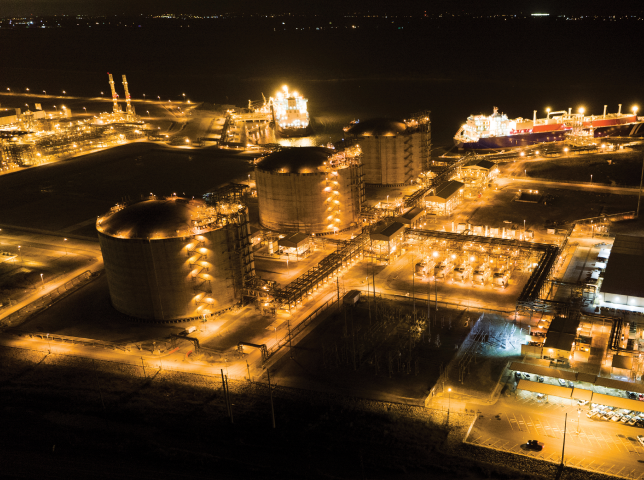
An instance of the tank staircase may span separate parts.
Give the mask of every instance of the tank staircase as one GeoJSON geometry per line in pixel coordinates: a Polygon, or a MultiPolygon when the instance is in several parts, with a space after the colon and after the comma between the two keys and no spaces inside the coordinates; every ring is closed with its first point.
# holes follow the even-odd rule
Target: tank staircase
{"type": "Polygon", "coordinates": [[[246,213],[240,213],[235,221],[226,226],[226,232],[229,258],[232,277],[228,278],[232,281],[236,299],[245,285],[249,283],[255,275],[254,262],[254,257],[252,251],[252,243],[250,239],[248,221],[248,217],[246,213]]]}
{"type": "Polygon", "coordinates": [[[330,222],[327,227],[331,232],[335,232],[339,230],[340,216],[340,204],[339,183],[333,178],[337,178],[332,171],[326,178],[324,191],[327,196],[325,201],[327,205],[327,211],[329,214],[328,218],[330,222]]]}
{"type": "Polygon", "coordinates": [[[207,296],[207,294],[212,293],[212,290],[210,280],[204,277],[204,274],[210,270],[205,264],[207,259],[207,254],[205,251],[205,242],[196,238],[192,242],[192,247],[187,249],[187,255],[190,259],[189,264],[191,270],[190,274],[193,284],[192,288],[195,295],[195,300],[196,304],[209,304],[204,300],[207,296]]]}

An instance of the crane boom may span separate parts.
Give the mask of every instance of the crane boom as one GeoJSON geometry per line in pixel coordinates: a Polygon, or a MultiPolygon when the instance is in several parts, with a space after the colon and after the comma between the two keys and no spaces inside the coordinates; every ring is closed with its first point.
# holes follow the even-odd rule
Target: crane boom
{"type": "Polygon", "coordinates": [[[121,111],[119,106],[118,103],[118,94],[117,94],[115,89],[114,82],[112,74],[108,72],[109,80],[109,84],[110,84],[113,102],[113,113],[118,113],[121,111]]]}
{"type": "Polygon", "coordinates": [[[134,114],[131,103],[131,97],[129,93],[128,84],[126,77],[126,75],[122,75],[122,78],[125,92],[126,104],[127,104],[126,108],[126,112],[129,116],[134,114]]]}

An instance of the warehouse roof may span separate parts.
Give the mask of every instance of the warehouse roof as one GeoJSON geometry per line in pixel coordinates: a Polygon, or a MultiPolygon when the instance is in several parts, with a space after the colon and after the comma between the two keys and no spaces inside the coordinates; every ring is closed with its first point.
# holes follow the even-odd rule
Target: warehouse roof
{"type": "Polygon", "coordinates": [[[381,230],[370,234],[371,240],[375,240],[390,241],[394,237],[403,231],[406,227],[402,223],[398,222],[393,222],[393,223],[385,227],[381,230]]]}
{"type": "Polygon", "coordinates": [[[644,408],[644,404],[640,401],[619,397],[597,393],[593,393],[592,399],[593,403],[615,407],[633,411],[642,411],[644,408]]]}
{"type": "Polygon", "coordinates": [[[517,386],[517,390],[525,390],[533,392],[565,398],[571,398],[572,394],[572,388],[563,387],[542,383],[534,382],[526,380],[520,380],[517,386]]]}
{"type": "Polygon", "coordinates": [[[553,368],[517,362],[513,362],[510,367],[511,370],[516,371],[555,378],[561,378],[565,380],[576,381],[578,376],[573,372],[553,368]]]}
{"type": "Polygon", "coordinates": [[[283,238],[278,240],[278,245],[283,246],[289,248],[298,248],[305,245],[309,242],[309,236],[303,233],[299,232],[298,233],[294,233],[283,238]]]}
{"type": "Polygon", "coordinates": [[[177,230],[181,232],[189,231],[193,226],[193,217],[197,216],[199,208],[205,205],[204,201],[186,199],[179,197],[170,197],[165,199],[148,200],[133,204],[119,211],[100,220],[99,231],[107,235],[128,238],[137,238],[142,239],[172,237],[177,237],[177,230]]]}
{"type": "Polygon", "coordinates": [[[494,163],[488,160],[481,159],[479,160],[474,160],[467,163],[464,168],[469,168],[476,167],[486,169],[488,170],[493,168],[495,165],[494,163]]]}
{"type": "Polygon", "coordinates": [[[632,370],[633,365],[633,356],[618,355],[613,356],[611,367],[615,368],[632,370]]]}
{"type": "Polygon", "coordinates": [[[618,380],[602,377],[597,377],[595,385],[614,389],[631,391],[639,393],[644,393],[644,383],[638,382],[630,382],[618,380]]]}
{"type": "Polygon", "coordinates": [[[429,201],[434,201],[441,200],[446,201],[464,187],[464,183],[454,180],[450,180],[440,185],[432,196],[425,198],[429,201]]]}
{"type": "Polygon", "coordinates": [[[548,333],[555,332],[576,335],[579,326],[580,320],[579,318],[572,318],[557,316],[551,322],[548,328],[548,333]]]}
{"type": "Polygon", "coordinates": [[[644,297],[644,282],[641,281],[641,272],[644,271],[644,237],[640,237],[623,235],[617,235],[609,257],[601,288],[601,292],[638,297],[644,297]]]}
{"type": "Polygon", "coordinates": [[[404,224],[409,225],[419,218],[423,215],[424,211],[421,207],[416,207],[408,209],[403,215],[398,217],[399,222],[404,224]]]}
{"type": "Polygon", "coordinates": [[[377,119],[369,119],[355,124],[348,130],[348,134],[360,136],[393,136],[405,132],[407,128],[406,124],[401,121],[383,118],[377,119]]]}
{"type": "Polygon", "coordinates": [[[285,173],[313,173],[327,161],[332,155],[333,151],[329,149],[321,147],[296,147],[292,148],[286,148],[271,154],[266,157],[258,164],[257,168],[262,170],[285,173]]]}

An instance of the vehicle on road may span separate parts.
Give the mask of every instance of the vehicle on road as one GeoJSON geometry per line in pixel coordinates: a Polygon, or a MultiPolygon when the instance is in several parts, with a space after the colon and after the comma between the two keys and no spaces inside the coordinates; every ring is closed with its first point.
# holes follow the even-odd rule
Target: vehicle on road
{"type": "Polygon", "coordinates": [[[638,434],[637,439],[642,446],[644,446],[644,435],[639,435],[638,434]]]}
{"type": "Polygon", "coordinates": [[[518,381],[522,379],[522,376],[520,372],[515,372],[515,380],[518,381]]]}
{"type": "Polygon", "coordinates": [[[545,445],[544,443],[540,442],[537,440],[528,440],[524,447],[527,449],[537,451],[542,451],[545,445]]]}
{"type": "Polygon", "coordinates": [[[574,383],[572,381],[568,381],[567,384],[568,387],[570,388],[574,388],[574,383]]]}
{"type": "Polygon", "coordinates": [[[537,378],[539,383],[544,383],[544,377],[542,376],[538,376],[537,378]]]}
{"type": "Polygon", "coordinates": [[[558,379],[559,384],[564,387],[566,386],[566,384],[565,380],[564,380],[560,378],[561,379],[558,379]]]}
{"type": "Polygon", "coordinates": [[[529,374],[525,373],[523,374],[525,379],[527,380],[531,380],[531,376],[529,374]]]}

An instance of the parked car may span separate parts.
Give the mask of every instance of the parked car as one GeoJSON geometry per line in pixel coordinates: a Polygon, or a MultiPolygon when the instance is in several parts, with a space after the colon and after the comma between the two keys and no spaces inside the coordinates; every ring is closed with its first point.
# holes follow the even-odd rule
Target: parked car
{"type": "Polygon", "coordinates": [[[626,393],[628,398],[631,399],[637,400],[638,399],[638,395],[634,392],[629,392],[627,391],[626,393]]]}
{"type": "Polygon", "coordinates": [[[631,426],[635,426],[636,422],[637,422],[638,418],[633,416],[627,423],[627,425],[631,426]]]}
{"type": "Polygon", "coordinates": [[[543,383],[544,383],[544,377],[542,376],[538,376],[537,378],[538,382],[543,383]]]}
{"type": "Polygon", "coordinates": [[[566,384],[565,380],[564,380],[560,378],[561,379],[558,379],[559,384],[564,387],[566,386],[566,384]]]}
{"type": "Polygon", "coordinates": [[[629,415],[624,415],[620,420],[620,422],[626,424],[630,421],[632,417],[629,415]]]}
{"type": "Polygon", "coordinates": [[[620,421],[622,415],[618,413],[614,413],[612,417],[611,416],[611,421],[616,422],[620,421]]]}
{"type": "Polygon", "coordinates": [[[642,446],[644,446],[644,435],[639,435],[638,434],[637,439],[642,446]]]}
{"type": "Polygon", "coordinates": [[[598,411],[600,410],[594,409],[589,411],[586,414],[587,417],[591,419],[601,413],[598,411]]]}
{"type": "Polygon", "coordinates": [[[604,413],[601,418],[606,421],[610,420],[613,415],[612,412],[608,411],[604,413]]]}
{"type": "Polygon", "coordinates": [[[640,393],[638,399],[640,401],[644,401],[644,393],[640,393]]]}
{"type": "Polygon", "coordinates": [[[568,381],[567,384],[568,387],[570,388],[574,388],[574,383],[572,381],[568,381]]]}
{"type": "Polygon", "coordinates": [[[544,443],[540,442],[537,440],[528,440],[525,446],[528,449],[538,451],[542,451],[545,445],[544,443]]]}
{"type": "Polygon", "coordinates": [[[531,380],[531,376],[529,374],[525,373],[523,375],[526,380],[531,380]]]}
{"type": "Polygon", "coordinates": [[[522,376],[520,372],[515,372],[515,380],[518,381],[522,379],[522,376]]]}

